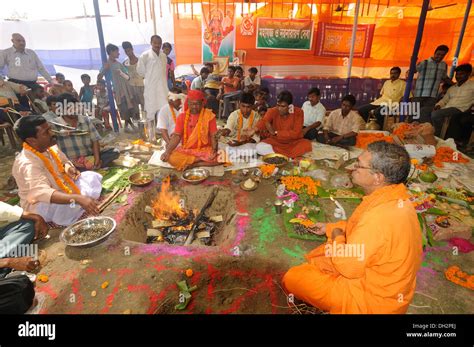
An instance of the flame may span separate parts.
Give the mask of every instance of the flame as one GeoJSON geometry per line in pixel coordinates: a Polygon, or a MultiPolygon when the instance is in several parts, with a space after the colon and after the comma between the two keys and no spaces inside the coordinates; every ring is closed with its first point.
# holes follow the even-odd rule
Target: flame
{"type": "Polygon", "coordinates": [[[183,218],[187,217],[187,212],[181,207],[180,200],[181,200],[179,196],[170,190],[170,179],[168,176],[162,183],[161,190],[156,199],[152,203],[153,215],[156,219],[163,220],[169,220],[183,218]]]}

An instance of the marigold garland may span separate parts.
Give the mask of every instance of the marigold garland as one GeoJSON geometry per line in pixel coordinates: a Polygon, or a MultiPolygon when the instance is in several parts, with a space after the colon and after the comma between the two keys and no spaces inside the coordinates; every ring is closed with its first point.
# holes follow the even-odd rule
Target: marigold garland
{"type": "Polygon", "coordinates": [[[387,142],[392,143],[394,142],[392,137],[390,136],[386,136],[382,133],[359,133],[356,138],[356,144],[355,146],[362,149],[366,149],[369,144],[373,142],[379,141],[383,141],[387,142]]]}
{"type": "Polygon", "coordinates": [[[474,290],[474,275],[470,275],[462,271],[461,270],[458,266],[454,265],[445,270],[445,275],[448,280],[456,284],[472,290],[474,290]]]}
{"type": "Polygon", "coordinates": [[[318,194],[317,187],[321,185],[319,181],[315,181],[315,180],[308,176],[301,177],[299,176],[286,176],[281,178],[282,183],[284,184],[287,190],[294,191],[298,193],[302,193],[305,192],[312,197],[318,194]]]}
{"type": "Polygon", "coordinates": [[[23,148],[30,151],[42,160],[45,166],[50,173],[53,177],[56,183],[65,193],[70,194],[74,193],[77,194],[81,194],[80,190],[75,184],[73,180],[69,177],[65,171],[62,163],[56,152],[50,148],[47,151],[53,159],[61,175],[63,180],[60,178],[57,174],[52,165],[49,159],[39,152],[24,142],[23,144],[23,148]],[[65,181],[69,187],[62,181],[65,181]]]}
{"type": "Polygon", "coordinates": [[[444,166],[443,162],[460,163],[465,163],[469,162],[469,160],[463,157],[461,153],[453,150],[452,148],[448,147],[440,147],[436,149],[436,153],[434,157],[433,156],[433,161],[434,165],[438,167],[442,167],[444,166]]]}
{"type": "Polygon", "coordinates": [[[404,123],[400,125],[393,131],[394,136],[395,135],[399,137],[398,138],[401,140],[404,140],[405,138],[406,133],[412,129],[408,123],[404,123]]]}
{"type": "MultiPolygon", "coordinates": [[[[241,131],[243,127],[243,116],[241,111],[239,109],[238,131],[237,129],[237,141],[240,141],[241,137],[241,131]]],[[[248,127],[251,128],[253,124],[255,113],[255,111],[251,111],[250,120],[249,118],[249,123],[248,127]]]]}
{"type": "Polygon", "coordinates": [[[272,164],[265,164],[259,167],[262,172],[262,176],[265,178],[266,178],[270,177],[273,173],[276,167],[276,165],[272,164]]]}

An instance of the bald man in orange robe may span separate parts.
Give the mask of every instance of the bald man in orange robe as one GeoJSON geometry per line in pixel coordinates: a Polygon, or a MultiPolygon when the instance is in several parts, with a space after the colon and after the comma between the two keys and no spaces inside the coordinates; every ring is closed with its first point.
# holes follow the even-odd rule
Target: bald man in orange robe
{"type": "Polygon", "coordinates": [[[284,275],[283,283],[288,293],[312,305],[330,313],[357,314],[376,313],[374,314],[405,313],[414,295],[416,283],[416,275],[422,260],[422,245],[421,232],[416,212],[410,201],[404,184],[410,169],[410,158],[405,149],[398,145],[380,141],[370,144],[367,149],[359,158],[352,176],[353,182],[361,186],[366,192],[366,196],[347,222],[319,224],[320,232],[327,235],[329,241],[310,252],[306,257],[308,262],[292,268],[284,275]]]}

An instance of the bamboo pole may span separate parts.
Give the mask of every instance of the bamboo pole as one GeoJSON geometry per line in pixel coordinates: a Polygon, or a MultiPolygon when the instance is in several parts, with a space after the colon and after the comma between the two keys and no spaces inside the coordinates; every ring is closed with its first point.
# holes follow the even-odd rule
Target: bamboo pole
{"type": "Polygon", "coordinates": [[[351,74],[352,67],[354,54],[355,44],[357,31],[360,2],[362,0],[357,0],[355,8],[354,18],[354,22],[352,32],[351,44],[349,60],[348,68],[347,87],[346,93],[349,93],[350,88],[351,74]]]}
{"type": "MultiPolygon", "coordinates": [[[[409,72],[406,82],[405,93],[404,91],[403,102],[408,102],[414,76],[416,68],[416,64],[424,30],[424,26],[430,2],[430,0],[423,0],[423,4],[421,10],[415,42],[411,58],[409,72]]],[[[400,117],[400,122],[404,122],[404,116],[403,113],[400,117]]]]}
{"type": "Polygon", "coordinates": [[[137,10],[137,12],[138,22],[141,23],[140,12],[139,0],[136,0],[137,10]]]}
{"type": "Polygon", "coordinates": [[[146,4],[146,0],[143,0],[144,14],[144,21],[147,22],[147,13],[146,4]]]}
{"type": "Polygon", "coordinates": [[[468,20],[471,7],[472,3],[472,0],[468,0],[466,9],[461,29],[457,44],[456,49],[453,60],[453,63],[449,75],[451,79],[454,75],[454,70],[457,65],[460,51],[464,35],[468,20]]]}

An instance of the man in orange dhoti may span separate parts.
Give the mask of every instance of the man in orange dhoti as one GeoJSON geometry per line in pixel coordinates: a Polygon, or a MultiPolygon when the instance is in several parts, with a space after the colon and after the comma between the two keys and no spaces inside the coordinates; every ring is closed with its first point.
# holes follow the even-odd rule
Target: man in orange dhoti
{"type": "Polygon", "coordinates": [[[296,297],[314,306],[331,313],[357,314],[368,313],[384,314],[391,313],[405,313],[414,295],[416,283],[416,274],[422,259],[422,244],[420,227],[415,210],[410,201],[404,184],[410,169],[410,158],[405,149],[398,145],[379,141],[369,145],[367,150],[359,158],[352,175],[353,181],[365,190],[366,195],[349,220],[336,223],[319,223],[320,233],[326,233],[329,241],[310,252],[306,257],[308,262],[290,269],[283,278],[283,283],[287,291],[296,297]]]}
{"type": "Polygon", "coordinates": [[[312,150],[311,142],[303,137],[303,132],[304,114],[302,110],[292,105],[293,97],[289,91],[283,91],[278,95],[277,102],[277,106],[268,110],[263,119],[258,124],[258,129],[262,131],[266,130],[272,135],[256,145],[257,153],[261,155],[266,155],[276,152],[292,158],[302,156],[303,154],[312,150]]]}
{"type": "Polygon", "coordinates": [[[213,166],[218,164],[216,159],[217,155],[217,141],[215,137],[217,130],[215,115],[210,109],[204,108],[205,102],[205,94],[198,90],[191,90],[188,93],[184,106],[184,112],[177,117],[175,129],[166,148],[165,152],[161,155],[161,160],[169,162],[175,168],[180,171],[190,167],[201,166],[213,166]],[[181,143],[180,147],[177,146],[181,143]]]}

